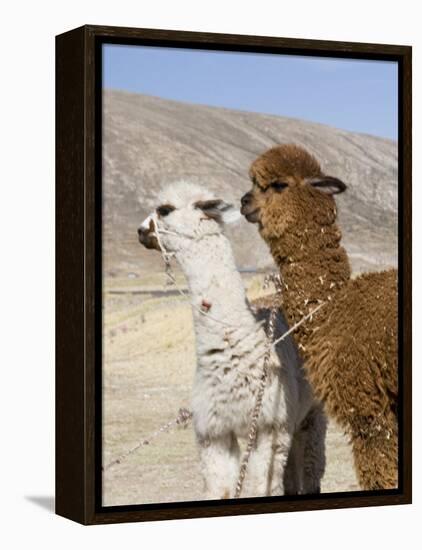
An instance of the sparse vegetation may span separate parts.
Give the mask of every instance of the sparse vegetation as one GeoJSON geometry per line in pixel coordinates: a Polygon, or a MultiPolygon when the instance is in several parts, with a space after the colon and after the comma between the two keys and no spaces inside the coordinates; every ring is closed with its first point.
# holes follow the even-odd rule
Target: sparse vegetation
{"type": "MultiPolygon", "coordinates": [[[[155,299],[144,295],[121,294],[116,304],[114,295],[104,294],[104,323],[107,328],[104,332],[104,423],[103,464],[108,463],[176,415],[180,406],[189,408],[195,363],[194,336],[190,306],[185,300],[172,297],[155,299]],[[126,319],[127,308],[139,312],[140,316],[132,315],[126,319]],[[125,319],[126,333],[118,329],[121,319],[125,319]],[[115,336],[110,338],[109,329],[115,329],[115,336]],[[140,321],[143,313],[146,322],[140,321]]],[[[110,505],[204,499],[193,430],[189,428],[174,430],[155,439],[153,444],[146,446],[122,463],[104,473],[104,505],[110,505]]],[[[353,467],[351,451],[343,432],[334,424],[329,424],[326,443],[327,463],[325,475],[322,481],[322,492],[358,490],[353,467]]],[[[248,297],[254,299],[261,296],[258,282],[263,276],[243,275],[246,286],[252,280],[253,294],[248,297]]],[[[162,272],[151,275],[151,281],[159,287],[162,280],[162,272]]],[[[136,285],[136,280],[130,280],[130,284],[136,285]]],[[[104,286],[108,288],[108,278],[104,286]]]]}

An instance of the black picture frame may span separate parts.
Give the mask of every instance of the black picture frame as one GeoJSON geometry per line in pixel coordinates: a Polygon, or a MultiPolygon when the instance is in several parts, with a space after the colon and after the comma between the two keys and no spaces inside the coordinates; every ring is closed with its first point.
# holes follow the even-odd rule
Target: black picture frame
{"type": "Polygon", "coordinates": [[[354,43],[145,29],[109,27],[87,25],[56,36],[56,513],[83,524],[92,524],[326,509],[411,503],[412,490],[411,341],[411,203],[412,137],[411,133],[412,105],[411,91],[412,51],[410,46],[354,43]],[[400,401],[399,422],[399,487],[395,490],[373,491],[215,501],[186,502],[105,507],[101,505],[101,231],[101,49],[105,43],[146,45],[230,51],[294,54],[298,55],[396,61],[399,69],[399,279],[399,366],[400,401]]]}

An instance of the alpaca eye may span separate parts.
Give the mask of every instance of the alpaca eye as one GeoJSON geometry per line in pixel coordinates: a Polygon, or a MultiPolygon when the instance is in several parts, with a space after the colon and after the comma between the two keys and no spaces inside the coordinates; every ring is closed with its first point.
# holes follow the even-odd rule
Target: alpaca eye
{"type": "Polygon", "coordinates": [[[171,212],[175,210],[175,209],[176,208],[171,205],[164,205],[160,206],[156,209],[157,213],[160,217],[164,217],[169,215],[171,212]]]}
{"type": "Polygon", "coordinates": [[[271,182],[271,186],[274,190],[278,191],[281,191],[288,187],[288,184],[284,182],[273,182],[272,184],[271,182]]]}

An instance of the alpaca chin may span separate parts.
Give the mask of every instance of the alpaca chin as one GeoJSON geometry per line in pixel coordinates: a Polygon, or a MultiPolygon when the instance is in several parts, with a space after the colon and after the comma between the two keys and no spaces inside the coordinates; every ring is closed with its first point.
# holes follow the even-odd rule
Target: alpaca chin
{"type": "Polygon", "coordinates": [[[155,236],[151,235],[139,234],[138,238],[140,243],[141,244],[146,248],[148,249],[160,251],[159,245],[157,240],[155,236]]]}
{"type": "Polygon", "coordinates": [[[251,212],[241,212],[244,216],[246,220],[250,223],[255,224],[259,224],[261,220],[260,219],[260,213],[259,209],[257,209],[251,212]]]}

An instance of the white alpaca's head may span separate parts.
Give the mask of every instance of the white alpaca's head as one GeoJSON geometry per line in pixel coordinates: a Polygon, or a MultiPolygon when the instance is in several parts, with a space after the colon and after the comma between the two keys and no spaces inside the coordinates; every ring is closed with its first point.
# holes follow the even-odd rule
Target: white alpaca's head
{"type": "Polygon", "coordinates": [[[232,223],[240,218],[240,211],[205,188],[191,182],[181,181],[168,186],[158,194],[156,209],[142,223],[138,229],[139,242],[147,248],[161,250],[155,232],[155,224],[158,228],[161,243],[168,252],[176,252],[181,251],[192,246],[192,241],[199,240],[206,236],[222,234],[223,223],[232,223]]]}

